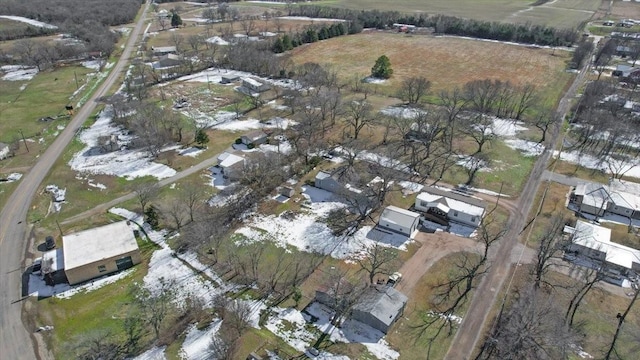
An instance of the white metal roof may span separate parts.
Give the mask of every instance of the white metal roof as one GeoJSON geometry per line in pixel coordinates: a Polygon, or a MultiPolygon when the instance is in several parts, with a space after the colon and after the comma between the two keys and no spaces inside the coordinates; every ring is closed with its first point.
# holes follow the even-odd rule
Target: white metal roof
{"type": "Polygon", "coordinates": [[[71,234],[63,236],[64,268],[67,270],[79,267],[99,261],[103,259],[110,258],[136,250],[138,246],[132,230],[125,220],[107,225],[71,234]]]}
{"type": "Polygon", "coordinates": [[[255,87],[259,87],[263,86],[263,84],[251,78],[245,77],[241,80],[255,87]]]}
{"type": "Polygon", "coordinates": [[[640,251],[635,249],[624,246],[610,241],[611,233],[610,229],[579,220],[576,223],[575,230],[572,242],[579,245],[605,253],[605,261],[614,264],[624,267],[624,268],[631,269],[634,262],[640,264],[640,251]]]}
{"type": "Polygon", "coordinates": [[[416,218],[420,217],[420,214],[391,205],[386,207],[381,214],[381,218],[390,223],[396,224],[406,228],[410,228],[414,223],[416,218]]]}
{"type": "Polygon", "coordinates": [[[422,192],[417,196],[417,200],[424,201],[428,203],[443,203],[451,210],[452,210],[467,214],[471,216],[483,216],[485,209],[482,207],[471,204],[439,194],[432,194],[428,192],[422,192]]]}
{"type": "Polygon", "coordinates": [[[240,162],[244,161],[244,158],[240,156],[233,154],[229,153],[220,163],[220,167],[224,168],[232,166],[237,163],[240,162]]]}
{"type": "Polygon", "coordinates": [[[606,209],[609,201],[616,205],[634,210],[640,210],[640,184],[618,180],[611,180],[609,185],[594,183],[581,183],[576,186],[575,194],[583,196],[583,204],[598,208],[606,209]]]}

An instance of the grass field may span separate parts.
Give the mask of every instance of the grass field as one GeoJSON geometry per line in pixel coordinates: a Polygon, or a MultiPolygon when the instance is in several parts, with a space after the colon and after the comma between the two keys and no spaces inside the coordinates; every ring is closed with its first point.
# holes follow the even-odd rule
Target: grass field
{"type": "Polygon", "coordinates": [[[573,75],[565,72],[565,63],[570,57],[570,53],[558,50],[541,49],[490,42],[449,37],[407,36],[395,33],[377,32],[367,32],[359,35],[339,37],[300,47],[293,50],[292,58],[295,64],[314,62],[334,66],[342,80],[352,80],[356,76],[361,79],[369,75],[375,60],[383,54],[389,56],[394,73],[392,78],[383,84],[376,85],[381,91],[390,95],[395,93],[404,79],[417,76],[424,76],[432,82],[432,93],[464,85],[468,81],[483,79],[498,79],[518,84],[531,83],[543,92],[547,98],[557,100],[573,75]]]}

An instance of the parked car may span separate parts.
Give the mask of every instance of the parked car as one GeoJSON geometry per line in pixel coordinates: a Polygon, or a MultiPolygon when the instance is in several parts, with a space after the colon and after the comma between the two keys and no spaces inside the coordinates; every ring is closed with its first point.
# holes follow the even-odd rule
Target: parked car
{"type": "Polygon", "coordinates": [[[387,281],[387,285],[390,286],[394,286],[399,282],[400,282],[402,278],[402,274],[399,272],[395,272],[391,275],[390,275],[388,280],[387,281]]]}
{"type": "Polygon", "coordinates": [[[34,274],[38,274],[38,276],[41,272],[42,260],[42,258],[38,258],[33,261],[31,272],[34,274]]]}
{"type": "Polygon", "coordinates": [[[45,248],[48,250],[54,249],[56,246],[55,240],[54,240],[53,236],[47,236],[45,239],[45,248]]]}

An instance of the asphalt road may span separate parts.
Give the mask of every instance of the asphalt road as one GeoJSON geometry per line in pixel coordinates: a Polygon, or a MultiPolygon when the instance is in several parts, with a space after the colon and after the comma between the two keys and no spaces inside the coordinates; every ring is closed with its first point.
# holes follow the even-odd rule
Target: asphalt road
{"type": "Polygon", "coordinates": [[[518,243],[520,233],[524,226],[541,182],[550,178],[549,174],[545,174],[545,169],[551,157],[555,144],[557,144],[563,119],[570,109],[571,99],[575,97],[577,89],[583,82],[586,74],[589,70],[589,66],[585,66],[558,104],[557,113],[564,115],[559,118],[547,142],[547,149],[537,160],[516,204],[517,211],[510,211],[510,215],[507,225],[508,231],[491,252],[491,266],[488,273],[483,277],[475,291],[467,312],[452,342],[445,359],[455,360],[472,359],[479,345],[478,341],[485,338],[488,326],[487,322],[489,314],[494,307],[498,294],[502,288],[506,279],[511,275],[513,263],[510,256],[514,248],[518,243]]]}
{"type": "MultiPolygon", "coordinates": [[[[17,360],[22,359],[29,360],[46,358],[46,354],[40,354],[34,342],[33,329],[27,329],[22,321],[22,276],[27,267],[24,263],[24,257],[28,250],[28,239],[26,219],[27,213],[36,192],[53,165],[73,138],[77,130],[83,124],[96,108],[96,99],[104,95],[112,86],[128,63],[129,58],[141,33],[146,18],[142,15],[133,30],[120,58],[109,75],[100,87],[70,122],[65,129],[41,156],[38,161],[22,179],[2,210],[0,214],[0,358],[8,360],[17,360]]],[[[144,13],[148,11],[151,2],[147,2],[144,13]]]]}

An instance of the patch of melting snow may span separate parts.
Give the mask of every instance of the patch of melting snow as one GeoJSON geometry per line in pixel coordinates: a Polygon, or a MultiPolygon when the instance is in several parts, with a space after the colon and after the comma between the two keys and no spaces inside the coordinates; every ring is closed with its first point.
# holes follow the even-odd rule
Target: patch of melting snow
{"type": "Polygon", "coordinates": [[[15,21],[26,23],[33,26],[42,28],[51,29],[57,29],[58,27],[54,25],[48,24],[43,22],[28,18],[19,16],[5,15],[0,15],[0,18],[3,18],[15,21]]]}
{"type": "Polygon", "coordinates": [[[301,85],[296,81],[288,79],[271,79],[257,76],[247,72],[215,68],[211,68],[201,72],[181,77],[175,81],[204,82],[206,83],[211,82],[220,83],[222,79],[222,76],[236,76],[240,78],[247,77],[253,78],[259,81],[284,88],[293,89],[300,89],[301,85]]]}
{"type": "Polygon", "coordinates": [[[89,61],[84,61],[80,64],[86,68],[98,71],[101,67],[103,62],[102,60],[87,60],[89,61]]]}
{"type": "Polygon", "coordinates": [[[55,185],[47,185],[45,189],[48,192],[52,195],[52,201],[54,209],[56,212],[60,212],[62,204],[63,203],[65,203],[66,191],[66,187],[65,189],[61,189],[59,188],[55,185]]]}
{"type": "Polygon", "coordinates": [[[383,84],[387,82],[387,79],[384,79],[372,77],[367,77],[363,79],[363,82],[367,83],[376,84],[383,84]]]}
{"type": "Polygon", "coordinates": [[[21,90],[19,91],[24,91],[26,89],[27,85],[27,83],[23,84],[22,84],[19,89],[21,90]]]}
{"type": "Polygon", "coordinates": [[[402,192],[405,196],[411,194],[418,192],[420,192],[424,187],[424,185],[413,182],[407,181],[401,181],[397,183],[403,190],[402,192]]]}
{"type": "Polygon", "coordinates": [[[314,18],[303,16],[282,16],[278,18],[280,19],[289,20],[298,20],[316,22],[344,22],[347,21],[343,19],[327,18],[314,18]]]}
{"type": "Polygon", "coordinates": [[[540,156],[544,152],[545,148],[542,144],[535,142],[519,139],[505,139],[504,141],[507,146],[515,150],[521,151],[524,156],[533,157],[540,156]]]}
{"type": "Polygon", "coordinates": [[[96,122],[87,129],[83,130],[78,136],[81,141],[86,144],[85,148],[73,156],[69,163],[72,169],[79,172],[94,174],[103,174],[123,177],[130,180],[137,177],[152,176],[161,179],[170,177],[176,174],[175,170],[163,164],[155,163],[152,158],[146,151],[123,149],[104,153],[98,145],[98,139],[102,136],[114,136],[125,141],[129,138],[122,129],[113,125],[111,108],[107,107],[100,114],[96,122]]]}
{"type": "Polygon", "coordinates": [[[26,81],[30,80],[38,73],[38,69],[35,67],[30,67],[19,65],[5,65],[0,67],[0,70],[5,73],[1,79],[8,81],[26,81]]]}
{"type": "Polygon", "coordinates": [[[587,168],[601,171],[610,175],[612,167],[627,176],[636,178],[640,178],[640,160],[634,159],[627,159],[624,161],[610,157],[600,158],[578,151],[562,151],[560,154],[559,151],[554,151],[553,157],[558,159],[558,155],[561,160],[587,168]]]}
{"type": "Polygon", "coordinates": [[[203,149],[195,147],[190,147],[188,148],[175,150],[177,151],[179,155],[183,156],[196,157],[205,151],[203,149]]]}
{"type": "Polygon", "coordinates": [[[423,113],[426,113],[426,111],[419,109],[408,107],[391,106],[393,107],[388,107],[381,110],[380,112],[385,115],[399,117],[405,119],[414,119],[423,113]]]}
{"type": "Polygon", "coordinates": [[[275,128],[285,130],[290,126],[296,125],[298,123],[292,120],[276,117],[265,122],[255,119],[239,120],[235,119],[235,113],[220,112],[220,117],[216,118],[223,120],[212,127],[216,129],[228,131],[241,131],[258,129],[269,128],[275,128]],[[228,114],[234,115],[232,117],[228,114]]]}
{"type": "Polygon", "coordinates": [[[207,43],[215,44],[223,46],[229,45],[229,42],[225,40],[218,36],[214,36],[207,39],[206,40],[207,43]]]}
{"type": "Polygon", "coordinates": [[[94,183],[94,180],[90,179],[89,178],[87,184],[91,187],[93,187],[97,188],[101,190],[106,190],[107,188],[104,184],[98,183],[94,183]]]}
{"type": "Polygon", "coordinates": [[[76,294],[93,291],[115,282],[130,275],[136,269],[134,268],[124,271],[98,278],[82,284],[71,286],[68,284],[57,284],[54,286],[48,286],[45,282],[43,278],[37,275],[31,274],[30,273],[28,287],[30,296],[43,297],[49,297],[54,296],[58,298],[67,299],[76,294]]]}
{"type": "Polygon", "coordinates": [[[131,360],[166,360],[165,352],[166,348],[166,346],[160,346],[162,347],[155,346],[141,354],[131,360]]]}
{"type": "Polygon", "coordinates": [[[9,183],[14,182],[20,180],[23,175],[20,173],[11,173],[6,177],[6,181],[4,181],[0,182],[0,184],[5,183],[9,183]]]}
{"type": "Polygon", "coordinates": [[[195,324],[191,326],[186,335],[180,351],[180,358],[184,360],[207,360],[211,358],[209,347],[213,340],[213,336],[217,333],[223,321],[215,319],[209,327],[203,330],[198,330],[195,324]]]}

